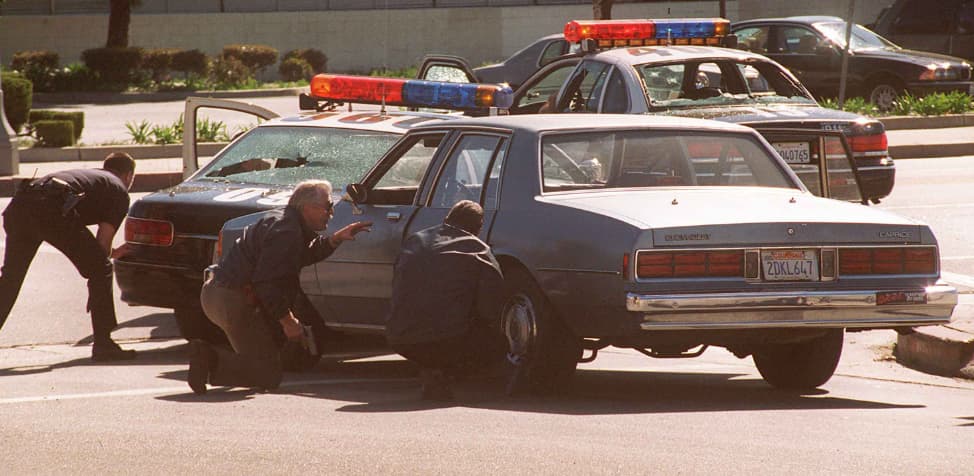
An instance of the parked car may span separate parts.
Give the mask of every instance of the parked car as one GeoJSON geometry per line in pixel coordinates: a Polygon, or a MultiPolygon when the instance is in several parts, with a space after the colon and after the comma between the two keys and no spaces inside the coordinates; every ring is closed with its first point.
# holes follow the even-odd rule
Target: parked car
{"type": "MultiPolygon", "coordinates": [[[[899,96],[905,93],[920,96],[936,92],[946,93],[955,91],[974,95],[970,63],[961,58],[935,53],[904,49],[881,36],[859,25],[853,25],[847,75],[847,97],[863,96],[882,110],[890,110],[899,96]]],[[[836,97],[839,91],[842,58],[845,42],[846,22],[838,17],[804,16],[798,17],[757,19],[738,22],[732,25],[732,31],[739,37],[739,47],[768,56],[791,70],[814,95],[821,97],[836,97]]]]}
{"type": "Polygon", "coordinates": [[[124,226],[124,237],[132,251],[115,262],[116,277],[124,303],[172,308],[183,337],[221,340],[222,333],[203,316],[199,301],[204,269],[211,263],[220,227],[229,218],[284,205],[301,180],[326,178],[338,189],[359,179],[403,133],[416,125],[454,117],[446,114],[385,110],[339,110],[335,107],[342,102],[383,103],[392,106],[434,105],[459,109],[480,108],[473,101],[478,91],[488,101],[511,92],[498,86],[442,84],[400,80],[383,82],[389,89],[370,89],[374,79],[319,74],[311,82],[312,96],[303,95],[300,101],[309,112],[282,118],[263,108],[228,100],[189,98],[186,103],[184,145],[184,181],[178,185],[144,196],[132,205],[124,226]],[[196,153],[194,125],[199,107],[244,111],[268,120],[235,139],[201,168],[196,153]]]}
{"type": "MultiPolygon", "coordinates": [[[[761,131],[770,128],[790,128],[812,130],[835,130],[843,132],[851,145],[862,182],[865,198],[875,202],[889,194],[895,182],[895,164],[889,155],[884,125],[880,121],[860,115],[821,107],[793,74],[776,62],[759,54],[715,46],[724,43],[729,27],[728,20],[656,20],[573,21],[565,25],[565,37],[572,42],[589,45],[583,51],[563,56],[538,70],[514,92],[511,114],[532,114],[544,109],[551,112],[637,113],[705,118],[748,125],[761,131]]],[[[453,77],[458,81],[473,81],[477,76],[455,57],[428,57],[418,71],[420,79],[453,77]],[[456,73],[446,73],[451,67],[456,73]]]]}
{"type": "Polygon", "coordinates": [[[891,6],[883,9],[874,24],[868,28],[898,44],[911,49],[934,52],[974,60],[974,0],[939,0],[932,2],[925,0],[896,0],[891,6]]]}
{"type": "Polygon", "coordinates": [[[561,56],[569,53],[572,47],[564,38],[563,34],[555,34],[540,38],[526,47],[518,51],[500,63],[479,67],[472,70],[476,76],[477,82],[488,83],[508,83],[512,88],[516,88],[535,71],[561,56]]]}
{"type": "MultiPolygon", "coordinates": [[[[337,331],[382,334],[390,304],[392,269],[405,236],[441,222],[453,204],[462,199],[478,200],[486,211],[481,238],[491,245],[513,295],[495,322],[511,342],[510,351],[526,361],[528,380],[541,387],[565,382],[587,350],[586,362],[607,346],[635,349],[652,357],[693,357],[711,345],[725,347],[739,357],[751,356],[766,381],[780,388],[814,388],[831,378],[841,353],[844,330],[887,328],[907,331],[911,326],[947,323],[957,300],[955,289],[939,281],[939,247],[929,226],[889,212],[811,195],[762,135],[744,126],[689,118],[639,115],[547,114],[472,118],[418,126],[409,131],[358,183],[350,184],[329,225],[333,230],[360,219],[373,221],[373,231],[338,249],[327,261],[308,267],[301,286],[330,328],[337,331]]],[[[235,239],[260,213],[227,221],[220,235],[223,241],[235,239]]]]}

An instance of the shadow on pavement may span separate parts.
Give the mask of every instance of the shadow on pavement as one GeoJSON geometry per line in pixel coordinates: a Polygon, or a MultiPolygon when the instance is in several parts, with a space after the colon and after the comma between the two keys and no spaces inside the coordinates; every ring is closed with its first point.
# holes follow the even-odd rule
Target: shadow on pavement
{"type": "MultiPolygon", "coordinates": [[[[188,350],[186,344],[179,344],[164,348],[138,352],[136,358],[132,360],[112,361],[93,361],[88,354],[80,358],[48,364],[34,364],[4,368],[0,368],[0,377],[37,374],[79,366],[105,367],[118,366],[140,366],[166,364],[175,364],[188,362],[187,354],[188,350]]],[[[83,343],[86,341],[91,342],[89,337],[79,342],[76,346],[91,346],[83,343]]],[[[122,345],[126,348],[131,348],[131,345],[122,345]]]]}

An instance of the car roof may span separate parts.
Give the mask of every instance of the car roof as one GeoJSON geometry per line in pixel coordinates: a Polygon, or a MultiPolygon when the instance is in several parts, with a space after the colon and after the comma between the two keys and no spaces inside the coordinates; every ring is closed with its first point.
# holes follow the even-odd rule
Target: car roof
{"type": "Polygon", "coordinates": [[[733,27],[746,24],[756,23],[775,22],[798,23],[810,25],[815,23],[826,22],[844,22],[845,20],[839,17],[833,16],[792,16],[790,17],[762,18],[752,19],[736,22],[734,22],[733,27]]]}
{"type": "MultiPolygon", "coordinates": [[[[532,114],[528,115],[492,116],[460,119],[448,122],[447,127],[474,127],[518,130],[530,133],[561,130],[643,128],[704,131],[745,132],[754,132],[751,128],[731,123],[692,118],[669,116],[634,114],[532,114]]],[[[436,125],[425,124],[416,128],[417,132],[427,129],[437,129],[436,125]]]]}
{"type": "Polygon", "coordinates": [[[708,46],[670,45],[668,46],[654,46],[619,48],[606,49],[586,56],[586,58],[593,58],[621,65],[636,65],[654,62],[667,62],[707,59],[757,59],[769,61],[765,56],[742,50],[708,46]]]}
{"type": "Polygon", "coordinates": [[[257,125],[260,127],[276,127],[287,126],[296,127],[334,128],[403,134],[415,126],[441,120],[455,119],[462,116],[454,114],[408,111],[387,111],[383,114],[376,110],[349,111],[337,111],[309,112],[290,116],[275,118],[257,125]]]}

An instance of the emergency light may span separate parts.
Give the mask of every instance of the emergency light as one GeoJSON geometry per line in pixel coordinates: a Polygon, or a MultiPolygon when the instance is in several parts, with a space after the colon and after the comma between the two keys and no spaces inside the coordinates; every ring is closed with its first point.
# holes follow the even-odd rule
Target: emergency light
{"type": "Polygon", "coordinates": [[[495,107],[500,108],[509,108],[513,102],[513,91],[509,86],[471,83],[457,83],[345,75],[319,74],[311,79],[311,96],[316,100],[378,104],[398,106],[436,108],[462,110],[471,110],[495,107]]]}
{"type": "Polygon", "coordinates": [[[647,46],[672,44],[685,45],[720,45],[721,39],[728,34],[730,21],[722,18],[704,19],[629,20],[576,20],[565,23],[564,34],[566,40],[573,43],[578,43],[588,40],[594,40],[599,47],[647,46]]]}

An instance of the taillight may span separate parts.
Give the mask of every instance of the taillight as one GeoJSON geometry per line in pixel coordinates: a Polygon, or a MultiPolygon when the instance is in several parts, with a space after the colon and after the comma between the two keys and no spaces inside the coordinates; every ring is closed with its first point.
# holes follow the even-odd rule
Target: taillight
{"type": "Polygon", "coordinates": [[[127,243],[157,246],[171,246],[173,241],[173,227],[172,223],[168,221],[128,217],[125,222],[125,239],[127,243]]]}
{"type": "Polygon", "coordinates": [[[888,143],[886,134],[883,132],[878,134],[862,135],[854,135],[848,137],[848,142],[854,156],[859,157],[883,157],[888,156],[888,143]]]}
{"type": "Polygon", "coordinates": [[[642,252],[637,255],[636,277],[640,279],[653,278],[688,278],[711,277],[744,277],[744,250],[715,250],[713,251],[676,251],[642,252]]]}
{"type": "Polygon", "coordinates": [[[924,274],[934,274],[937,270],[937,253],[935,247],[880,247],[876,248],[847,248],[839,250],[839,276],[858,275],[924,274]]]}

